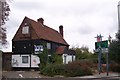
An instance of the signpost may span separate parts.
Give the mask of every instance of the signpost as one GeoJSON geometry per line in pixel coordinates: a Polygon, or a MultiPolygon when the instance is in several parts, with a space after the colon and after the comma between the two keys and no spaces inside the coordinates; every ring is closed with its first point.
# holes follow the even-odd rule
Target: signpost
{"type": "Polygon", "coordinates": [[[106,68],[107,72],[107,77],[109,74],[108,73],[109,67],[108,56],[109,58],[108,53],[109,55],[108,48],[108,40],[102,41],[102,37],[104,36],[98,35],[100,36],[96,35],[98,36],[94,38],[97,38],[97,42],[95,42],[95,50],[98,54],[98,70],[100,75],[101,71],[101,67],[102,69],[101,63],[101,59],[103,51],[105,54],[106,52],[106,64],[107,64],[106,68]]]}

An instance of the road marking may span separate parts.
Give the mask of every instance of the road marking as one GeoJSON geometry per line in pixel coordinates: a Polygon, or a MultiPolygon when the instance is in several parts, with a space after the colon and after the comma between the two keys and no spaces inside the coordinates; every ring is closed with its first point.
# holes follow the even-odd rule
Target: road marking
{"type": "Polygon", "coordinates": [[[23,78],[23,75],[21,74],[19,74],[19,77],[23,78]]]}

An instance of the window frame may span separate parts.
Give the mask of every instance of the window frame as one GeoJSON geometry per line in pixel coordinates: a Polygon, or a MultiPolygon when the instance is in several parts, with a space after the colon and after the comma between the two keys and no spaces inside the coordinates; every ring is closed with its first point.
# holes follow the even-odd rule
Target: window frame
{"type": "Polygon", "coordinates": [[[51,43],[47,43],[47,49],[51,49],[51,43]]]}
{"type": "Polygon", "coordinates": [[[29,26],[25,25],[27,26],[22,27],[22,34],[29,34],[29,26]]]}

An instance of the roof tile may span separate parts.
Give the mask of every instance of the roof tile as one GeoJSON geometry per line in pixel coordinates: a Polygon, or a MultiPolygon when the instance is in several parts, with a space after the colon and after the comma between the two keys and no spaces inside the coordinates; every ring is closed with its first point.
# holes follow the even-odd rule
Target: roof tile
{"type": "Polygon", "coordinates": [[[67,43],[59,32],[45,25],[43,25],[39,22],[37,22],[31,19],[27,18],[29,22],[32,26],[32,27],[35,31],[37,35],[39,38],[40,39],[42,39],[55,42],[58,43],[66,45],[68,45],[68,43],[67,43]]]}

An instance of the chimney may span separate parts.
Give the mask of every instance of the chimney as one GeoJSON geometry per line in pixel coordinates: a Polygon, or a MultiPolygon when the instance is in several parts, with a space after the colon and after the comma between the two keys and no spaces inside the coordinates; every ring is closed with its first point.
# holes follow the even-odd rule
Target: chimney
{"type": "Polygon", "coordinates": [[[61,24],[59,27],[59,32],[62,36],[63,38],[63,26],[61,24]]]}
{"type": "Polygon", "coordinates": [[[37,18],[37,22],[40,22],[43,26],[44,22],[44,19],[43,18],[39,18],[38,20],[37,18]]]}

